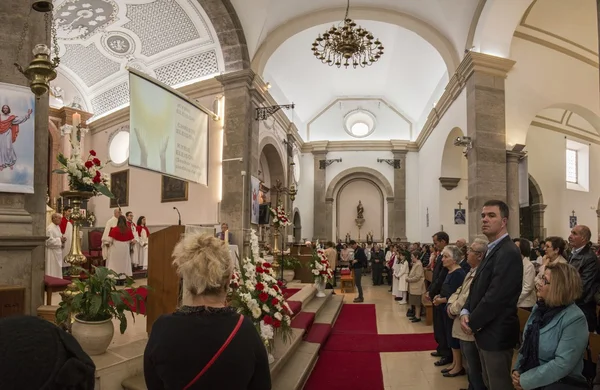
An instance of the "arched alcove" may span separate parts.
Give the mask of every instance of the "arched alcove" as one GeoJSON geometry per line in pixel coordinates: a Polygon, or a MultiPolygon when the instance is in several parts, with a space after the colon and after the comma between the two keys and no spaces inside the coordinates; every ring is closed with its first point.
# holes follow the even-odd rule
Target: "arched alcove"
{"type": "Polygon", "coordinates": [[[298,208],[294,208],[293,219],[293,232],[294,242],[297,243],[301,243],[302,241],[302,237],[301,232],[302,230],[300,213],[298,208]]]}
{"type": "Polygon", "coordinates": [[[360,242],[365,242],[367,233],[371,232],[375,240],[381,242],[384,238],[385,201],[382,190],[374,181],[364,178],[354,178],[344,182],[336,192],[335,203],[336,214],[335,219],[336,241],[350,233],[350,238],[360,242]],[[363,224],[359,226],[357,222],[357,207],[360,203],[364,209],[364,218],[363,224]]]}
{"type": "MultiPolygon", "coordinates": [[[[463,147],[454,145],[455,140],[459,137],[464,136],[464,132],[458,127],[454,127],[449,133],[445,142],[442,157],[440,171],[441,175],[439,178],[440,184],[438,188],[439,194],[439,220],[444,229],[450,236],[455,238],[468,236],[468,221],[464,218],[455,219],[455,209],[467,210],[468,180],[468,169],[467,160],[463,153],[463,147]],[[457,223],[460,221],[465,223],[457,223]]],[[[466,217],[467,211],[462,214],[466,217]]]]}
{"type": "MultiPolygon", "coordinates": [[[[331,180],[327,188],[326,195],[326,211],[324,219],[314,221],[314,224],[320,223],[324,223],[328,237],[336,240],[340,238],[345,238],[346,232],[337,231],[337,217],[338,195],[341,189],[345,187],[346,183],[358,180],[361,180],[377,187],[383,200],[382,233],[379,231],[373,231],[374,239],[381,239],[381,233],[386,238],[392,222],[390,216],[393,209],[394,195],[393,188],[387,179],[379,172],[371,168],[363,167],[354,167],[342,171],[331,180]]],[[[356,208],[358,202],[348,211],[355,219],[357,211],[356,208]]],[[[361,238],[366,237],[366,230],[363,234],[361,229],[361,238]]],[[[363,203],[365,210],[365,220],[366,218],[367,206],[363,203]]]]}
{"type": "MultiPolygon", "coordinates": [[[[285,171],[282,158],[276,146],[272,143],[265,142],[261,147],[261,151],[259,161],[259,168],[258,177],[266,188],[271,188],[276,182],[278,180],[285,184],[285,171]]],[[[276,202],[275,195],[277,195],[269,192],[266,196],[267,201],[276,202]]]]}
{"type": "Polygon", "coordinates": [[[543,202],[543,196],[540,188],[533,176],[529,175],[528,184],[529,194],[528,192],[529,201],[529,205],[525,207],[521,207],[519,215],[520,219],[520,237],[532,240],[536,238],[541,239],[545,238],[544,217],[544,213],[546,206],[543,202]]]}

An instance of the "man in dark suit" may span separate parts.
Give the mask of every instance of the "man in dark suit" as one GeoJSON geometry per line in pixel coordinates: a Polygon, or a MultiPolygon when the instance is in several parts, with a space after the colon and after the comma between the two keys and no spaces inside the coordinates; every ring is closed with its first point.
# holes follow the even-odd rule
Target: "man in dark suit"
{"type": "Polygon", "coordinates": [[[489,390],[503,390],[512,389],[511,368],[513,349],[518,342],[520,329],[517,311],[517,304],[522,288],[523,265],[519,249],[508,235],[507,226],[509,211],[507,204],[498,200],[490,200],[485,203],[482,210],[482,232],[490,242],[487,253],[477,270],[471,286],[469,295],[461,314],[461,329],[468,334],[474,334],[477,347],[480,355],[484,382],[489,390]]]}
{"type": "MultiPolygon", "coordinates": [[[[435,340],[438,344],[436,351],[430,354],[433,356],[442,358],[433,364],[440,366],[451,364],[453,360],[446,335],[446,329],[444,323],[445,309],[444,305],[433,306],[433,320],[434,336],[435,340]]],[[[440,253],[436,259],[432,275],[432,281],[426,294],[427,298],[431,300],[434,297],[440,294],[441,288],[448,273],[448,269],[442,266],[442,250],[449,244],[449,235],[442,231],[437,233],[432,237],[434,247],[440,253]]]]}
{"type": "Polygon", "coordinates": [[[595,295],[598,289],[599,267],[596,255],[591,247],[591,232],[588,226],[584,225],[576,225],[572,229],[568,239],[573,251],[568,262],[577,269],[581,277],[583,286],[583,291],[582,296],[575,302],[584,313],[587,319],[589,332],[595,332],[597,323],[596,306],[595,295]]]}
{"type": "Polygon", "coordinates": [[[354,270],[354,280],[359,296],[352,301],[355,303],[359,303],[364,301],[362,285],[362,275],[363,269],[367,267],[367,257],[362,247],[357,244],[355,240],[351,240],[350,245],[354,251],[354,259],[351,266],[354,270]]]}

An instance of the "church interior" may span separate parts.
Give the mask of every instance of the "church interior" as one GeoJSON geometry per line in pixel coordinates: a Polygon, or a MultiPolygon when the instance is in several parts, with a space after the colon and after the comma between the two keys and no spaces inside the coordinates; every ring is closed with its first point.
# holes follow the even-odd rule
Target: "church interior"
{"type": "MultiPolygon", "coordinates": [[[[544,246],[562,240],[560,253],[578,255],[572,236],[582,226],[591,252],[600,246],[600,176],[599,0],[4,0],[0,3],[0,321],[19,315],[35,316],[75,334],[75,314],[61,314],[93,290],[93,283],[107,283],[111,295],[96,304],[111,307],[108,346],[92,354],[93,347],[74,336],[94,363],[94,388],[103,390],[155,388],[143,374],[153,324],[183,305],[186,279],[175,271],[173,260],[185,238],[201,233],[223,241],[241,278],[248,277],[241,259],[248,258],[266,265],[290,308],[287,338],[276,330],[268,345],[270,389],[478,389],[470,358],[447,357],[440,351],[438,306],[430,296],[447,246],[463,251],[463,263],[486,236],[484,209],[497,199],[508,207],[505,231],[516,240],[522,255],[536,267],[547,265],[544,246]],[[420,268],[423,291],[413,292],[413,282],[399,282],[420,268]],[[531,244],[531,254],[523,255],[523,240],[531,244]]],[[[600,337],[591,329],[588,347],[593,365],[600,354],[600,337]]],[[[34,389],[0,377],[0,389],[34,389]]],[[[522,334],[530,314],[518,311],[522,334]]],[[[513,388],[538,388],[525,386],[525,373],[513,388]]],[[[600,292],[600,268],[594,270],[600,292]]]]}

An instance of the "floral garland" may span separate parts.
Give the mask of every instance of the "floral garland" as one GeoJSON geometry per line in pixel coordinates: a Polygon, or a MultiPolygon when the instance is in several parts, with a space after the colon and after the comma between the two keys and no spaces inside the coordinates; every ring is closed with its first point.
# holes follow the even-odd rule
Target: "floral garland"
{"type": "Polygon", "coordinates": [[[318,240],[313,250],[313,255],[312,260],[309,264],[311,271],[314,276],[314,282],[317,284],[329,281],[333,278],[333,271],[327,258],[323,249],[319,248],[318,240]]]}
{"type": "Polygon", "coordinates": [[[115,198],[109,189],[109,176],[101,172],[105,165],[97,158],[95,150],[90,150],[86,160],[82,159],[77,149],[73,147],[70,159],[61,153],[56,157],[61,167],[52,171],[55,173],[68,175],[69,185],[70,190],[92,192],[96,195],[104,195],[110,198],[115,198]]]}
{"type": "Polygon", "coordinates": [[[284,297],[281,289],[282,283],[275,278],[275,273],[270,264],[260,257],[259,252],[258,238],[252,229],[251,234],[251,256],[241,260],[240,269],[234,271],[229,288],[229,297],[230,305],[236,308],[238,312],[244,315],[252,320],[267,349],[272,352],[273,344],[272,340],[276,334],[281,333],[283,340],[287,341],[291,335],[291,318],[292,312],[284,297]]]}
{"type": "Polygon", "coordinates": [[[269,209],[271,214],[273,218],[273,226],[277,229],[280,227],[284,227],[289,226],[292,224],[283,207],[280,203],[274,210],[271,206],[269,209]]]}

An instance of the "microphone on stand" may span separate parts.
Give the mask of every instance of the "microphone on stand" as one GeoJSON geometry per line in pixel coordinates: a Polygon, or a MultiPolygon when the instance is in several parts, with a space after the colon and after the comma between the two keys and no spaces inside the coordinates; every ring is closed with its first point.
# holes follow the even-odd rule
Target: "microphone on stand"
{"type": "Polygon", "coordinates": [[[173,207],[173,209],[177,211],[178,215],[178,225],[181,225],[181,215],[178,209],[176,208],[178,207],[173,207]]]}

